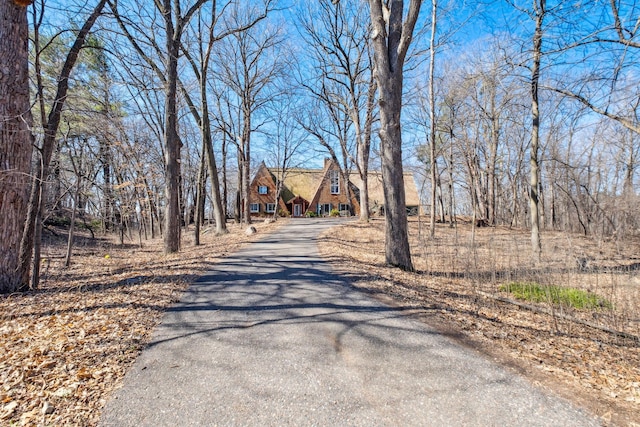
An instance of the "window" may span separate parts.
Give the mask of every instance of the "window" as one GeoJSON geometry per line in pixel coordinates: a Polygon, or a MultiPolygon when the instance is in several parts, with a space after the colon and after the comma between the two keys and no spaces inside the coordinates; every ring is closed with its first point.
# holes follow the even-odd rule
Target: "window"
{"type": "Polygon", "coordinates": [[[328,204],[318,204],[317,209],[317,214],[320,216],[325,215],[329,215],[329,214],[331,210],[331,204],[327,203],[328,204]]]}
{"type": "Polygon", "coordinates": [[[330,171],[331,194],[338,194],[340,193],[339,182],[339,171],[335,170],[331,170],[333,171],[330,171]]]}
{"type": "Polygon", "coordinates": [[[260,212],[260,204],[258,203],[251,203],[250,206],[250,212],[252,213],[256,213],[260,212]]]}
{"type": "Polygon", "coordinates": [[[258,193],[261,194],[267,194],[268,192],[268,187],[266,186],[259,186],[258,189],[258,193]]]}
{"type": "Polygon", "coordinates": [[[350,215],[350,205],[348,204],[339,203],[339,210],[342,215],[343,211],[345,213],[349,215],[350,215]]]}
{"type": "Polygon", "coordinates": [[[266,206],[266,212],[269,213],[274,213],[275,211],[275,203],[267,203],[266,206]]]}

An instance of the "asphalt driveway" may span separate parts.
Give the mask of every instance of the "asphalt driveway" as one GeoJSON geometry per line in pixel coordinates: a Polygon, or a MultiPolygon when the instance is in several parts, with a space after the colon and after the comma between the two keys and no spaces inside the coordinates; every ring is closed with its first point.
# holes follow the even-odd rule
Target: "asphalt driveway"
{"type": "Polygon", "coordinates": [[[390,308],[354,289],[317,255],[317,234],[334,222],[321,219],[296,220],[227,259],[191,286],[180,302],[168,311],[150,342],[103,411],[101,426],[536,426],[583,426],[600,425],[593,417],[557,397],[534,387],[525,379],[441,335],[400,308],[390,308]]]}

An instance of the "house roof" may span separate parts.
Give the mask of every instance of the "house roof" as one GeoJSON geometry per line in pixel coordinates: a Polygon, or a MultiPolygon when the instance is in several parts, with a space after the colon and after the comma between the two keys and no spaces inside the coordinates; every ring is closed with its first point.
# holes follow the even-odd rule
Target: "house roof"
{"type": "MultiPolygon", "coordinates": [[[[287,170],[282,197],[286,203],[298,195],[308,201],[312,201],[323,178],[327,168],[319,169],[292,168],[287,170]]],[[[368,187],[370,204],[384,205],[384,194],[382,184],[382,173],[379,171],[368,171],[368,187]]],[[[420,199],[414,177],[412,172],[405,172],[404,175],[406,206],[420,206],[420,199]]],[[[349,177],[352,184],[360,188],[362,180],[356,171],[352,171],[349,177]]],[[[275,175],[280,170],[277,168],[268,168],[269,172],[275,175]]]]}
{"type": "MultiPolygon", "coordinates": [[[[324,170],[322,169],[313,169],[291,168],[286,171],[286,175],[284,179],[285,188],[289,191],[283,191],[283,199],[287,203],[296,196],[299,196],[308,201],[312,200],[317,190],[319,184],[322,179],[324,170]]],[[[269,168],[269,171],[274,175],[278,173],[279,169],[275,168],[269,168]]]]}
{"type": "MultiPolygon", "coordinates": [[[[382,183],[382,173],[379,171],[368,171],[368,181],[369,201],[371,206],[377,203],[379,205],[384,205],[384,193],[382,183]]],[[[404,179],[406,203],[407,206],[420,206],[420,200],[417,188],[415,183],[413,174],[409,172],[404,172],[404,179]]],[[[352,173],[350,177],[351,182],[359,188],[360,188],[362,181],[357,173],[352,173]]]]}

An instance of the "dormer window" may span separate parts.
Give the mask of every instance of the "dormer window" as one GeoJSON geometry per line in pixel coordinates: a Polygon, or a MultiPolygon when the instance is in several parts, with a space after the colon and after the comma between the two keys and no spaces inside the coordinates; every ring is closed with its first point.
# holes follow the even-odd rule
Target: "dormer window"
{"type": "Polygon", "coordinates": [[[268,192],[268,187],[266,186],[259,186],[258,189],[258,193],[261,194],[267,194],[268,192]]]}

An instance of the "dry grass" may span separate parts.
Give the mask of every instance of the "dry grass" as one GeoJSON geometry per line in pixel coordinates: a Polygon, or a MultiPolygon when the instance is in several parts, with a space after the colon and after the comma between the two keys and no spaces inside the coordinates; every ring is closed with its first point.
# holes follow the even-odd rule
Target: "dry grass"
{"type": "Polygon", "coordinates": [[[248,238],[236,224],[230,224],[230,234],[218,237],[206,232],[199,247],[193,247],[191,235],[183,237],[183,247],[179,254],[164,255],[161,240],[145,241],[142,247],[132,243],[118,245],[107,239],[93,240],[80,236],[71,268],[63,268],[63,239],[57,239],[43,251],[43,281],[40,291],[0,296],[0,425],[61,425],[89,426],[96,425],[106,398],[117,385],[146,343],[165,310],[197,276],[212,268],[218,259],[279,226],[275,224],[255,224],[259,233],[248,238]]]}
{"type": "MultiPolygon", "coordinates": [[[[356,285],[394,303],[413,308],[430,323],[529,375],[533,381],[550,387],[600,416],[604,424],[640,426],[640,341],[586,326],[581,321],[640,338],[640,283],[639,268],[640,241],[596,241],[580,236],[549,232],[543,235],[544,256],[540,264],[531,263],[529,255],[529,233],[525,230],[510,230],[506,228],[482,228],[472,231],[470,224],[461,224],[455,229],[438,223],[434,239],[429,239],[428,224],[414,218],[410,224],[412,254],[417,273],[410,273],[387,267],[384,262],[384,220],[376,219],[367,224],[350,223],[327,232],[320,247],[325,255],[335,261],[337,267],[360,278],[356,285]],[[549,315],[506,302],[510,296],[498,290],[499,286],[510,281],[527,281],[580,288],[604,297],[614,304],[614,310],[578,310],[567,307],[554,307],[549,315]]],[[[527,304],[545,310],[545,304],[527,304]]]]}

